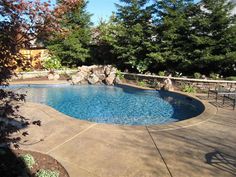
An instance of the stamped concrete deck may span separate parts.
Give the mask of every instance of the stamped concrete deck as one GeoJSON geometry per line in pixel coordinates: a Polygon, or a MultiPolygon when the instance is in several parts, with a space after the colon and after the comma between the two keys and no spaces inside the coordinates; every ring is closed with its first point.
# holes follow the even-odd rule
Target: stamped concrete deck
{"type": "Polygon", "coordinates": [[[71,177],[231,177],[236,176],[236,112],[229,109],[217,109],[211,105],[207,104],[206,111],[199,117],[178,123],[165,126],[149,126],[145,127],[119,126],[92,123],[71,118],[45,105],[31,103],[27,103],[22,107],[21,112],[24,116],[32,120],[42,120],[42,127],[31,126],[28,129],[30,136],[22,138],[21,148],[33,150],[48,154],[58,160],[67,170],[71,177]]]}

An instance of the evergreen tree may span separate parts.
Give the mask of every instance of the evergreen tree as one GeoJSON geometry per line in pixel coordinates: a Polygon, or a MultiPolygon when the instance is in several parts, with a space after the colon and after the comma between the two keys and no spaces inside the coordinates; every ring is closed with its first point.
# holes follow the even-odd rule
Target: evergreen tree
{"type": "Polygon", "coordinates": [[[190,57],[191,57],[192,67],[204,73],[209,73],[213,72],[225,75],[235,75],[236,73],[235,69],[236,59],[236,25],[235,27],[236,17],[231,13],[234,7],[232,3],[227,0],[203,0],[198,4],[196,5],[194,9],[190,9],[191,13],[194,11],[198,13],[192,14],[191,40],[190,44],[192,49],[190,57]]]}
{"type": "Polygon", "coordinates": [[[228,75],[235,75],[235,51],[236,43],[235,18],[232,14],[233,4],[226,0],[204,0],[194,5],[192,0],[164,0],[156,2],[157,11],[156,19],[157,19],[155,23],[157,27],[157,42],[159,46],[152,54],[157,56],[157,63],[159,63],[159,68],[162,68],[173,71],[180,71],[189,74],[196,72],[200,72],[206,74],[213,72],[228,75]]]}
{"type": "Polygon", "coordinates": [[[97,27],[96,26],[93,30],[94,35],[95,33],[93,40],[93,44],[91,48],[91,52],[92,56],[91,63],[107,65],[108,64],[114,64],[118,67],[122,65],[123,64],[118,62],[116,54],[113,52],[114,48],[115,47],[113,47],[116,41],[116,35],[117,37],[120,33],[120,26],[115,21],[115,15],[113,14],[108,21],[101,20],[97,27]]]}
{"type": "MultiPolygon", "coordinates": [[[[61,61],[62,65],[70,67],[75,66],[81,65],[84,62],[90,57],[90,54],[89,45],[91,41],[91,30],[90,28],[91,24],[90,19],[91,15],[86,11],[87,1],[83,1],[83,4],[79,6],[79,5],[75,7],[70,11],[64,14],[61,18],[61,23],[64,28],[63,32],[56,32],[53,34],[53,38],[48,42],[47,47],[55,57],[56,57],[61,61]]],[[[59,4],[62,1],[58,1],[59,4]]]]}
{"type": "Polygon", "coordinates": [[[152,22],[153,6],[148,6],[148,0],[120,0],[123,5],[118,5],[117,3],[118,12],[116,13],[117,23],[119,27],[119,35],[116,36],[116,41],[114,44],[114,53],[118,56],[118,60],[120,60],[126,64],[133,66],[131,67],[141,72],[143,72],[148,69],[149,65],[152,63],[151,59],[148,55],[150,51],[152,44],[152,22]]]}
{"type": "Polygon", "coordinates": [[[187,58],[188,58],[185,48],[188,47],[189,37],[190,36],[189,31],[190,25],[188,16],[186,13],[186,9],[193,5],[193,0],[165,0],[161,1],[157,1],[155,5],[156,5],[156,21],[155,19],[156,29],[157,42],[160,46],[153,52],[153,56],[156,56],[156,60],[158,64],[158,69],[162,69],[174,71],[181,71],[188,62],[187,58]]]}

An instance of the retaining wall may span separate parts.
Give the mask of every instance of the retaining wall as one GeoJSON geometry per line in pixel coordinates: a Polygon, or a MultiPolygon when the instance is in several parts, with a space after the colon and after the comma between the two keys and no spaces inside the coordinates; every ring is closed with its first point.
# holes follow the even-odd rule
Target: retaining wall
{"type": "MultiPolygon", "coordinates": [[[[174,85],[178,87],[184,84],[190,84],[204,90],[206,89],[213,88],[219,85],[223,85],[228,87],[232,87],[236,88],[236,81],[218,80],[197,79],[186,78],[174,77],[170,77],[174,85]]],[[[144,81],[151,87],[157,87],[158,84],[163,83],[163,81],[168,77],[164,76],[149,75],[141,74],[127,73],[123,72],[125,79],[133,81],[144,81]]],[[[41,77],[46,77],[49,73],[49,71],[34,71],[32,72],[22,72],[18,73],[18,77],[12,78],[15,79],[27,79],[41,77]]],[[[79,71],[75,69],[76,70],[56,70],[53,72],[60,74],[64,74],[71,75],[79,71]]]]}
{"type": "MultiPolygon", "coordinates": [[[[220,85],[224,85],[223,86],[236,88],[236,81],[218,80],[197,79],[187,78],[173,77],[170,77],[173,83],[176,87],[180,87],[185,84],[190,84],[202,90],[207,90],[210,88],[214,88],[220,85]]],[[[145,81],[151,87],[158,87],[158,84],[165,82],[163,81],[169,77],[163,76],[149,75],[141,74],[127,73],[123,72],[125,79],[130,80],[141,81],[145,81]]]]}
{"type": "MultiPolygon", "coordinates": [[[[28,79],[33,78],[44,77],[48,76],[48,75],[50,71],[46,71],[47,70],[43,71],[39,71],[25,72],[21,72],[17,73],[17,77],[14,77],[13,80],[22,79],[28,79]]],[[[65,74],[70,75],[74,73],[78,72],[78,70],[55,70],[54,72],[58,74],[65,74]]]]}

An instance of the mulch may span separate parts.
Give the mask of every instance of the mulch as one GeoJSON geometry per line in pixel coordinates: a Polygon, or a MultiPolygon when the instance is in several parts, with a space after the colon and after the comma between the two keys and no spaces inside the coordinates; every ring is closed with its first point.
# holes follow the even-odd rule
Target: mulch
{"type": "Polygon", "coordinates": [[[0,176],[3,177],[35,177],[36,172],[42,169],[48,170],[57,171],[60,173],[60,177],[69,177],[68,173],[67,172],[63,166],[56,160],[50,156],[45,154],[40,153],[31,151],[19,150],[15,150],[3,148],[0,148],[0,176]],[[31,169],[27,169],[26,165],[24,163],[19,157],[20,155],[30,154],[34,157],[36,164],[31,169]]]}

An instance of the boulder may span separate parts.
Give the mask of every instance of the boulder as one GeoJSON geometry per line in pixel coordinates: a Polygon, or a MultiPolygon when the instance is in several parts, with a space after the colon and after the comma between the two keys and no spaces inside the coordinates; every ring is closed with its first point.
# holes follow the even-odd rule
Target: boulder
{"type": "Polygon", "coordinates": [[[113,85],[114,83],[114,81],[116,77],[115,73],[110,73],[110,75],[105,79],[105,83],[108,85],[113,85]]]}
{"type": "Polygon", "coordinates": [[[97,75],[97,76],[101,74],[104,74],[104,67],[99,66],[95,68],[92,68],[92,73],[97,75]]]}
{"type": "Polygon", "coordinates": [[[92,70],[91,69],[89,66],[80,66],[82,67],[78,67],[79,72],[88,73],[92,70]]]}
{"type": "Polygon", "coordinates": [[[104,81],[106,79],[106,75],[104,74],[99,74],[96,76],[98,76],[100,81],[104,81]]]}
{"type": "Polygon", "coordinates": [[[89,77],[90,73],[84,72],[85,71],[81,71],[76,74],[77,77],[81,77],[81,78],[85,79],[89,77]]]}
{"type": "Polygon", "coordinates": [[[81,78],[76,75],[73,75],[71,78],[72,85],[73,84],[79,84],[81,82],[81,78]]]}
{"type": "Polygon", "coordinates": [[[94,74],[93,74],[89,76],[88,80],[89,84],[93,84],[91,85],[98,83],[100,81],[98,76],[94,74]]]}
{"type": "Polygon", "coordinates": [[[114,74],[116,74],[117,73],[117,69],[114,67],[112,67],[109,75],[114,74]]]}
{"type": "Polygon", "coordinates": [[[73,84],[84,84],[88,83],[91,84],[104,83],[108,85],[112,85],[115,83],[113,82],[120,83],[122,82],[118,79],[116,79],[116,75],[117,69],[111,65],[104,66],[100,65],[93,65],[91,66],[82,66],[78,68],[79,70],[79,72],[74,75],[71,80],[73,84]]]}
{"type": "Polygon", "coordinates": [[[172,82],[170,78],[167,78],[164,82],[164,84],[162,88],[163,90],[170,91],[174,91],[174,88],[172,82]]]}
{"type": "Polygon", "coordinates": [[[53,73],[49,73],[48,76],[49,81],[50,80],[54,80],[54,74],[53,73]]]}
{"type": "Polygon", "coordinates": [[[59,80],[60,79],[60,75],[55,73],[54,76],[54,80],[59,80]]]}
{"type": "Polygon", "coordinates": [[[107,77],[111,72],[112,66],[110,65],[108,65],[104,67],[104,72],[107,77]]]}
{"type": "Polygon", "coordinates": [[[86,85],[89,84],[87,80],[83,80],[79,83],[82,85],[86,85]]]}
{"type": "Polygon", "coordinates": [[[121,84],[123,82],[117,77],[116,76],[114,83],[117,84],[121,84]]]}

